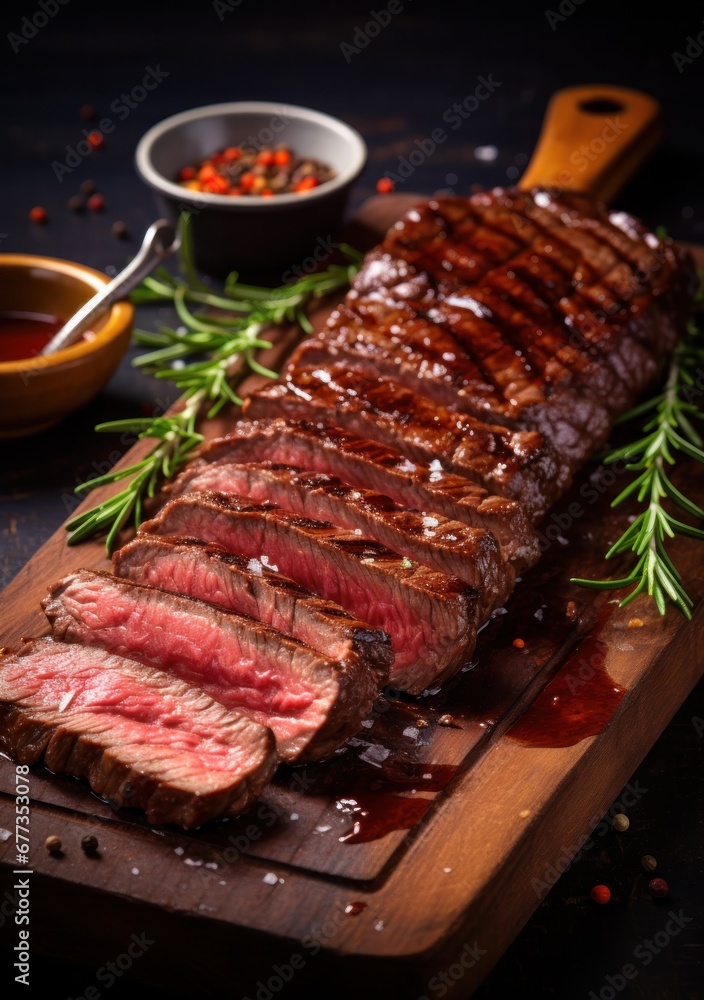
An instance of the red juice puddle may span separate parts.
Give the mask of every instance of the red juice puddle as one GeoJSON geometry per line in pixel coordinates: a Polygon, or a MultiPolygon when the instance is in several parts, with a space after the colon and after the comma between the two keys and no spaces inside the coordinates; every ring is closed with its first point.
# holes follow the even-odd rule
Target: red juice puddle
{"type": "Polygon", "coordinates": [[[381,768],[376,768],[363,779],[347,786],[345,792],[337,797],[337,809],[349,815],[353,823],[352,829],[338,839],[343,843],[354,844],[364,843],[379,839],[392,832],[411,829],[420,821],[435,800],[419,793],[440,791],[451,781],[457,771],[456,765],[433,765],[421,762],[396,759],[385,763],[381,768]]]}
{"type": "Polygon", "coordinates": [[[505,734],[515,741],[532,748],[560,748],[574,745],[588,737],[597,735],[604,730],[611,720],[626,690],[611,678],[605,668],[607,645],[599,639],[588,635],[580,644],[523,715],[505,734]]]}
{"type": "Polygon", "coordinates": [[[38,356],[51,339],[64,326],[64,321],[52,315],[22,311],[0,311],[0,362],[6,362],[24,360],[38,356]]]}

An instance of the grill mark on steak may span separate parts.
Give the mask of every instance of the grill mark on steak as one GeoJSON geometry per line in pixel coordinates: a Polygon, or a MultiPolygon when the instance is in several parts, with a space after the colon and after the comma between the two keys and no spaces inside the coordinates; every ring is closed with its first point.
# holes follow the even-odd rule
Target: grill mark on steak
{"type": "MultiPolygon", "coordinates": [[[[317,650],[330,660],[358,664],[360,669],[377,673],[381,684],[393,660],[390,637],[380,629],[373,629],[334,603],[317,597],[281,575],[230,552],[221,546],[190,538],[169,538],[140,534],[115,553],[113,559],[115,573],[123,578],[215,604],[265,623],[317,650]]],[[[173,495],[182,492],[175,481],[173,495]]]]}
{"type": "Polygon", "coordinates": [[[436,406],[390,379],[381,380],[369,374],[350,372],[346,365],[329,363],[319,368],[303,367],[288,370],[284,381],[258,391],[245,402],[244,412],[250,417],[281,415],[297,419],[309,419],[317,411],[322,422],[334,413],[336,422],[354,433],[366,436],[402,451],[411,459],[440,460],[440,467],[469,478],[493,492],[521,501],[535,520],[542,515],[569,480],[569,467],[558,460],[552,448],[538,432],[530,430],[513,431],[497,425],[489,425],[467,414],[455,414],[436,406]]]}
{"type": "Polygon", "coordinates": [[[478,595],[459,580],[403,559],[377,543],[362,539],[354,533],[304,517],[289,514],[271,505],[260,504],[230,495],[210,493],[190,493],[169,501],[153,519],[142,526],[145,533],[173,536],[186,536],[217,543],[248,559],[254,558],[322,597],[333,600],[375,628],[381,628],[391,636],[395,658],[389,679],[392,686],[415,693],[421,693],[430,683],[451,674],[468,660],[474,647],[479,606],[478,595]]]}
{"type": "Polygon", "coordinates": [[[244,497],[259,503],[272,502],[283,510],[352,531],[363,538],[377,541],[393,552],[444,573],[455,576],[481,594],[483,618],[509,597],[515,581],[515,569],[503,560],[497,541],[489,531],[447,519],[439,514],[429,515],[420,511],[401,507],[387,496],[370,490],[351,487],[330,474],[297,472],[281,466],[221,463],[185,473],[175,492],[216,492],[244,497]]]}
{"type": "Polygon", "coordinates": [[[57,583],[42,604],[57,638],[94,646],[158,667],[197,686],[230,709],[242,712],[274,731],[280,757],[285,760],[315,760],[328,755],[359,728],[378,691],[379,674],[349,661],[342,663],[329,661],[312,649],[259,622],[199,601],[124,580],[109,574],[80,570],[57,583]]]}
{"type": "Polygon", "coordinates": [[[338,477],[350,486],[376,490],[403,506],[429,513],[439,513],[450,519],[491,531],[498,541],[505,559],[514,564],[517,574],[534,564],[538,557],[537,539],[523,507],[515,501],[492,495],[466,478],[440,470],[438,461],[418,462],[410,460],[400,452],[332,425],[271,419],[260,421],[240,420],[230,434],[207,443],[201,448],[200,455],[168,489],[170,496],[181,494],[193,475],[210,464],[221,462],[240,464],[246,463],[269,462],[304,471],[328,473],[338,477]]]}
{"type": "Polygon", "coordinates": [[[92,790],[118,807],[126,806],[143,809],[150,823],[176,823],[192,829],[221,814],[235,815],[243,811],[270,780],[278,763],[272,731],[244,716],[226,709],[200,690],[158,670],[96,649],[42,639],[29,641],[16,655],[0,655],[0,749],[22,764],[34,764],[42,758],[49,769],[87,779],[92,790]]]}

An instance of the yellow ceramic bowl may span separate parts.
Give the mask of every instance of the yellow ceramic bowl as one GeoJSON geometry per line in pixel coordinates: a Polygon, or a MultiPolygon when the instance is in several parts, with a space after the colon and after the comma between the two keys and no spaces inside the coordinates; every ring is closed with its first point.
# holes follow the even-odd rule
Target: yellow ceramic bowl
{"type": "MultiPolygon", "coordinates": [[[[129,344],[134,314],[133,306],[128,302],[120,302],[96,325],[92,339],[82,341],[51,356],[0,363],[0,439],[33,434],[52,426],[96,396],[114,373],[129,344]]],[[[40,256],[16,254],[0,254],[0,312],[21,311],[51,315],[66,320],[110,280],[102,273],[74,262],[40,256]]]]}

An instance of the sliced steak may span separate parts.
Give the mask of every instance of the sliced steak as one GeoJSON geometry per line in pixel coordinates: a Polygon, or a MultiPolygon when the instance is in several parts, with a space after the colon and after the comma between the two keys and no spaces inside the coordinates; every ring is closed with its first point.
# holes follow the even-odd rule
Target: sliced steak
{"type": "Polygon", "coordinates": [[[49,769],[87,779],[92,790],[115,805],[144,809],[150,823],[176,823],[191,829],[217,816],[241,813],[272,777],[278,761],[272,731],[243,715],[229,710],[197,688],[156,669],[94,648],[42,639],[29,641],[17,654],[0,656],[0,749],[21,764],[34,764],[42,758],[49,769]]]}
{"type": "Polygon", "coordinates": [[[548,440],[572,474],[607,439],[614,417],[629,408],[656,375],[664,352],[672,347],[686,319],[693,289],[692,261],[670,241],[660,240],[625,213],[609,213],[582,196],[499,189],[470,197],[434,199],[409,211],[389,232],[380,247],[369,254],[342,307],[331,316],[328,329],[300,348],[292,360],[294,368],[345,368],[362,377],[373,373],[386,382],[390,379],[448,409],[511,427],[535,429],[548,440]]]}
{"type": "Polygon", "coordinates": [[[317,650],[329,660],[359,664],[360,668],[377,673],[381,681],[387,674],[393,660],[390,637],[380,629],[374,629],[359,620],[338,605],[315,596],[288,579],[264,567],[260,562],[241,557],[216,544],[208,544],[195,539],[176,539],[140,533],[113,555],[115,573],[120,577],[214,604],[261,621],[317,650]]]}
{"type": "Polygon", "coordinates": [[[61,580],[42,603],[57,639],[96,646],[160,668],[198,686],[228,708],[240,711],[273,730],[282,760],[314,760],[328,755],[349,736],[355,733],[369,710],[383,678],[358,664],[330,662],[317,652],[263,624],[192,599],[140,585],[106,574],[82,570],[61,580]]]}
{"type": "Polygon", "coordinates": [[[401,507],[387,496],[345,485],[337,478],[324,473],[305,473],[270,465],[241,465],[218,463],[182,476],[174,489],[175,494],[194,491],[207,491],[238,495],[260,503],[269,501],[291,513],[351,530],[361,537],[379,542],[392,551],[429,567],[459,578],[481,593],[483,612],[486,616],[509,596],[515,581],[515,569],[503,560],[496,539],[487,529],[471,527],[438,514],[429,514],[401,507]]]}
{"type": "Polygon", "coordinates": [[[328,422],[332,413],[336,423],[348,430],[398,449],[412,460],[438,461],[440,471],[446,470],[467,477],[490,491],[521,501],[533,519],[540,517],[563,491],[569,480],[569,467],[560,461],[549,444],[537,431],[515,431],[496,425],[491,425],[465,414],[453,414],[391,380],[351,370],[343,363],[329,363],[324,365],[288,369],[284,380],[256,392],[244,403],[247,417],[285,416],[293,419],[328,422]]]}
{"type": "Polygon", "coordinates": [[[333,601],[391,636],[395,657],[390,676],[391,685],[418,694],[434,680],[448,676],[468,660],[474,647],[479,605],[478,595],[457,579],[416,564],[346,530],[284,512],[276,507],[220,494],[190,493],[168,502],[155,518],[143,525],[143,531],[159,535],[186,536],[217,543],[246,559],[255,559],[320,596],[333,601]]]}
{"type": "Polygon", "coordinates": [[[411,461],[400,452],[330,424],[275,419],[258,421],[240,420],[230,434],[205,444],[198,457],[169,490],[180,493],[191,477],[211,463],[246,463],[269,462],[300,470],[329,473],[351,486],[378,491],[404,507],[440,514],[447,518],[490,530],[499,543],[504,558],[514,564],[518,573],[537,562],[539,551],[536,535],[523,507],[517,502],[490,494],[470,480],[441,470],[438,461],[411,461]]]}

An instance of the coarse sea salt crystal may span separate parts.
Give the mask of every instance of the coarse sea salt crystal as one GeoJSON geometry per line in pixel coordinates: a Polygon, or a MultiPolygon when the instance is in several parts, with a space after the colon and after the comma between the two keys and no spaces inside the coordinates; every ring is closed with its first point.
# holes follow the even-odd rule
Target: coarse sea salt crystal
{"type": "Polygon", "coordinates": [[[380,766],[383,761],[389,756],[390,751],[383,747],[376,745],[371,745],[360,755],[359,759],[376,766],[380,766]]]}
{"type": "Polygon", "coordinates": [[[408,726],[403,731],[403,736],[412,739],[416,739],[419,731],[416,727],[408,726]]]}
{"type": "Polygon", "coordinates": [[[497,159],[499,153],[498,148],[494,145],[483,145],[475,148],[474,151],[475,158],[483,162],[492,162],[497,159]]]}
{"type": "Polygon", "coordinates": [[[174,853],[178,855],[178,856],[182,856],[185,852],[184,853],[184,848],[180,846],[178,846],[174,848],[174,853]]]}
{"type": "Polygon", "coordinates": [[[76,691],[70,691],[65,694],[62,698],[59,704],[58,709],[59,712],[63,712],[68,706],[73,699],[75,695],[76,691]]]}
{"type": "Polygon", "coordinates": [[[267,873],[262,880],[265,884],[274,885],[278,883],[278,877],[273,873],[267,873]]]}

